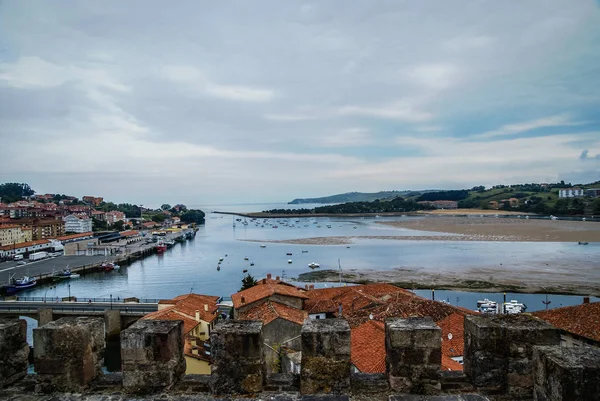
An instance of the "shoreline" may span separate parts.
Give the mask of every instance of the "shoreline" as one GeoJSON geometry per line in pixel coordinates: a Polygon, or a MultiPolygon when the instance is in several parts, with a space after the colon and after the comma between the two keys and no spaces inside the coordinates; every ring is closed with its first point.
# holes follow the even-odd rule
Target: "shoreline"
{"type": "MultiPolygon", "coordinates": [[[[540,294],[546,294],[600,297],[600,286],[585,286],[580,283],[567,283],[544,285],[531,279],[527,282],[522,279],[507,279],[491,282],[484,278],[476,276],[469,280],[462,279],[458,277],[451,277],[425,273],[410,269],[395,268],[390,270],[349,269],[342,272],[342,280],[347,283],[358,284],[379,283],[383,282],[390,283],[409,290],[423,289],[428,290],[432,289],[471,292],[494,293],[502,292],[540,294]],[[397,280],[401,275],[404,280],[397,280]]],[[[302,273],[298,276],[297,281],[308,282],[314,281],[329,282],[339,282],[339,270],[322,270],[302,273]]]]}

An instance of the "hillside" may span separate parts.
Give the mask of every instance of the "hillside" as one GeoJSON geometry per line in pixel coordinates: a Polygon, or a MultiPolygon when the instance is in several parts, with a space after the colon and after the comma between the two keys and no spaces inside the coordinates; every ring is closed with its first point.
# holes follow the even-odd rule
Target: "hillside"
{"type": "Polygon", "coordinates": [[[378,199],[381,200],[386,200],[395,198],[399,196],[407,196],[419,194],[423,192],[409,191],[379,191],[381,192],[372,193],[352,192],[316,198],[297,198],[287,204],[298,204],[317,203],[326,204],[356,202],[370,202],[378,199]]]}

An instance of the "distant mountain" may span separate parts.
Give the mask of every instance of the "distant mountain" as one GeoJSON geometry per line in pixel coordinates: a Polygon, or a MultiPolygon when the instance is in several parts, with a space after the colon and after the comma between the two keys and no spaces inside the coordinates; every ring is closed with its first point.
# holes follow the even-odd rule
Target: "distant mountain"
{"type": "Polygon", "coordinates": [[[408,191],[379,191],[381,192],[372,193],[352,192],[317,198],[301,198],[295,199],[287,204],[296,204],[319,203],[325,204],[334,203],[361,202],[370,202],[377,199],[381,200],[392,199],[401,196],[419,195],[422,192],[408,191]]]}

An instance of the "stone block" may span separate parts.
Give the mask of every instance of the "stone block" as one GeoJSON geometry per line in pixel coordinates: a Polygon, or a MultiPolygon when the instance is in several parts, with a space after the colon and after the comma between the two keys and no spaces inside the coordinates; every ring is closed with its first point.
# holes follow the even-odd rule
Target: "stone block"
{"type": "Polygon", "coordinates": [[[593,347],[577,347],[571,348],[556,346],[540,346],[534,347],[533,354],[534,400],[539,401],[564,401],[569,400],[588,401],[600,399],[600,349],[593,347]]]}
{"type": "Polygon", "coordinates": [[[211,380],[211,389],[214,394],[255,394],[262,391],[266,375],[266,367],[263,354],[263,344],[262,321],[246,321],[226,320],[218,323],[211,334],[211,356],[213,360],[211,380]]]}
{"type": "Polygon", "coordinates": [[[115,338],[118,340],[120,336],[121,328],[121,317],[120,310],[106,310],[104,313],[105,328],[106,334],[106,339],[111,339],[115,338]]]}
{"type": "Polygon", "coordinates": [[[25,320],[13,319],[0,319],[0,356],[0,389],[5,387],[24,377],[27,373],[29,349],[29,346],[26,341],[26,333],[27,325],[25,320]]]}
{"type": "Polygon", "coordinates": [[[301,334],[302,346],[301,376],[300,389],[302,394],[333,393],[347,393],[350,389],[350,375],[351,371],[350,352],[350,327],[347,321],[343,319],[326,319],[324,320],[309,320],[304,323],[301,334]]]}
{"type": "Polygon", "coordinates": [[[532,397],[533,390],[532,359],[533,347],[537,345],[560,345],[560,334],[559,330],[545,322],[528,315],[505,315],[485,316],[465,316],[465,331],[464,371],[478,389],[485,394],[502,394],[507,395],[512,399],[527,399],[532,397]]]}
{"type": "Polygon", "coordinates": [[[397,318],[387,319],[385,323],[386,339],[386,370],[388,374],[390,387],[394,391],[421,394],[436,394],[440,392],[441,388],[439,377],[441,365],[441,329],[434,323],[432,319],[428,318],[417,318],[401,319],[397,318]]]}
{"type": "Polygon", "coordinates": [[[378,394],[387,393],[389,390],[389,383],[386,375],[384,374],[355,373],[351,375],[352,395],[367,394],[378,394]]]}
{"type": "Polygon", "coordinates": [[[101,374],[105,347],[104,334],[104,323],[101,318],[81,317],[66,317],[46,324],[33,330],[34,350],[34,362],[37,380],[36,391],[41,392],[81,392],[95,378],[101,374]]]}
{"type": "Polygon", "coordinates": [[[177,382],[185,372],[186,367],[184,355],[183,321],[140,320],[129,328],[121,332],[121,356],[123,376],[123,389],[129,393],[149,393],[161,391],[169,388],[177,382]]]}
{"type": "Polygon", "coordinates": [[[38,327],[40,327],[52,321],[53,319],[53,310],[49,308],[44,308],[46,309],[40,309],[38,312],[38,327]]]}

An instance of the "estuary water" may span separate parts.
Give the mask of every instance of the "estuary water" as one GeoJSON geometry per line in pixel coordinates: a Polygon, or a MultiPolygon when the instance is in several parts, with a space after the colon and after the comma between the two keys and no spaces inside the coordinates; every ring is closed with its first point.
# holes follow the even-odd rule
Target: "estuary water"
{"type": "MultiPolygon", "coordinates": [[[[597,269],[600,252],[600,243],[584,246],[568,243],[471,242],[358,239],[349,245],[306,245],[271,243],[266,241],[287,239],[336,236],[405,236],[432,235],[432,232],[421,232],[381,225],[375,222],[390,219],[410,219],[419,217],[354,218],[288,218],[284,226],[271,218],[267,224],[261,219],[244,225],[233,216],[209,213],[214,210],[221,211],[250,212],[276,208],[315,207],[311,205],[268,204],[264,205],[236,205],[192,206],[206,211],[206,224],[200,227],[195,239],[174,246],[161,255],[154,255],[109,273],[94,273],[53,285],[42,286],[21,292],[19,295],[55,298],[67,296],[69,292],[80,299],[107,297],[171,298],[181,294],[192,292],[228,297],[239,289],[246,270],[256,278],[265,277],[267,273],[290,280],[307,271],[309,262],[317,262],[324,269],[352,268],[382,270],[397,268],[421,269],[426,272],[456,272],[473,267],[494,268],[501,274],[503,269],[516,269],[543,266],[548,263],[575,263],[597,269]],[[218,271],[217,266],[220,258],[224,258],[218,271]]],[[[477,299],[487,298],[502,301],[502,294],[483,294],[452,291],[436,291],[436,299],[444,299],[455,305],[475,309],[477,299]]],[[[538,294],[509,294],[508,299],[516,299],[528,305],[528,311],[544,309],[545,296],[538,294]]],[[[550,308],[582,303],[582,297],[550,295],[550,308]]],[[[429,299],[430,291],[416,291],[429,299]]],[[[336,284],[318,283],[316,287],[331,286],[336,284]]]]}

